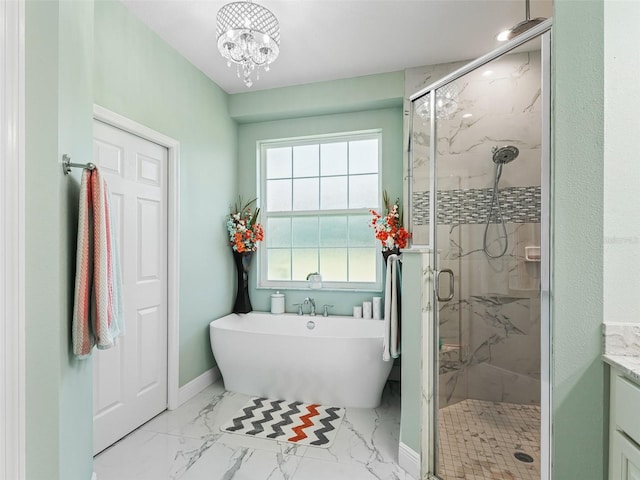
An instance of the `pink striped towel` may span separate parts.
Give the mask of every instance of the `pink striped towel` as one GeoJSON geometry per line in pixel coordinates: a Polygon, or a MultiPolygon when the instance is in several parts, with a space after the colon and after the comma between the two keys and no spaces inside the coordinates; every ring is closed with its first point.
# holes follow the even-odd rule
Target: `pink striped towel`
{"type": "Polygon", "coordinates": [[[109,194],[107,186],[98,169],[83,171],[80,192],[74,304],[72,332],[73,354],[83,359],[89,356],[94,345],[101,349],[113,347],[116,337],[124,333],[118,252],[109,205],[109,194]]]}

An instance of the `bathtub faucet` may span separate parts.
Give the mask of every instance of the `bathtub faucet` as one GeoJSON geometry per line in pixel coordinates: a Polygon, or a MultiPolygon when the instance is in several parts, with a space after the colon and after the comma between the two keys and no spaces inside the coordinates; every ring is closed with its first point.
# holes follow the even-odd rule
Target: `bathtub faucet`
{"type": "Polygon", "coordinates": [[[315,302],[313,298],[308,297],[306,298],[305,298],[303,303],[306,304],[310,304],[310,311],[309,315],[311,316],[315,316],[316,315],[315,308],[315,302]]]}

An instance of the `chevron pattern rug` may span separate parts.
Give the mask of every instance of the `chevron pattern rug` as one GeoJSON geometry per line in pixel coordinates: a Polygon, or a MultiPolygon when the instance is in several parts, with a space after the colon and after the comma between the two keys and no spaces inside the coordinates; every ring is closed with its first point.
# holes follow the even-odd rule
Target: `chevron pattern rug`
{"type": "Polygon", "coordinates": [[[252,398],[232,419],[221,427],[221,431],[229,433],[239,434],[316,447],[327,448],[332,444],[345,413],[344,408],[323,406],[316,404],[306,404],[301,402],[280,400],[274,400],[263,398],[252,398]]]}

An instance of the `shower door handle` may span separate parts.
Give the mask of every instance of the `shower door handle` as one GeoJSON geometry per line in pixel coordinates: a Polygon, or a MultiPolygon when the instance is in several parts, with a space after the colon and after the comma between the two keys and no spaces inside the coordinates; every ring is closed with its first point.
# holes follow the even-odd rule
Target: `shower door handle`
{"type": "Polygon", "coordinates": [[[454,272],[450,269],[443,269],[437,271],[436,278],[436,294],[438,301],[445,302],[452,300],[454,296],[454,272]],[[443,272],[449,274],[449,295],[446,297],[440,297],[440,277],[443,272]]]}

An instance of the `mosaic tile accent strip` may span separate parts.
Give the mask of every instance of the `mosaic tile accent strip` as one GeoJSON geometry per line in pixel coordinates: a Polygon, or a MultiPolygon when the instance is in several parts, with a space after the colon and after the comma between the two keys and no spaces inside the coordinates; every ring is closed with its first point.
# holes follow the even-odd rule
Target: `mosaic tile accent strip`
{"type": "Polygon", "coordinates": [[[514,480],[540,480],[540,410],[538,406],[519,405],[507,403],[496,403],[470,399],[463,401],[441,409],[439,413],[439,444],[440,476],[446,480],[462,479],[471,480],[505,479],[514,480]],[[533,462],[529,463],[520,461],[515,458],[515,453],[523,453],[532,456],[533,462]]]}
{"type": "MultiPolygon", "coordinates": [[[[492,188],[468,189],[445,190],[439,191],[438,216],[438,223],[450,225],[455,224],[480,224],[485,223],[490,211],[492,198],[492,188]]],[[[504,219],[506,223],[540,223],[541,207],[541,186],[525,186],[505,188],[499,191],[499,199],[504,219]]],[[[429,192],[413,192],[413,225],[427,225],[429,213],[429,192]]],[[[492,220],[493,224],[498,222],[494,209],[492,220]]]]}

